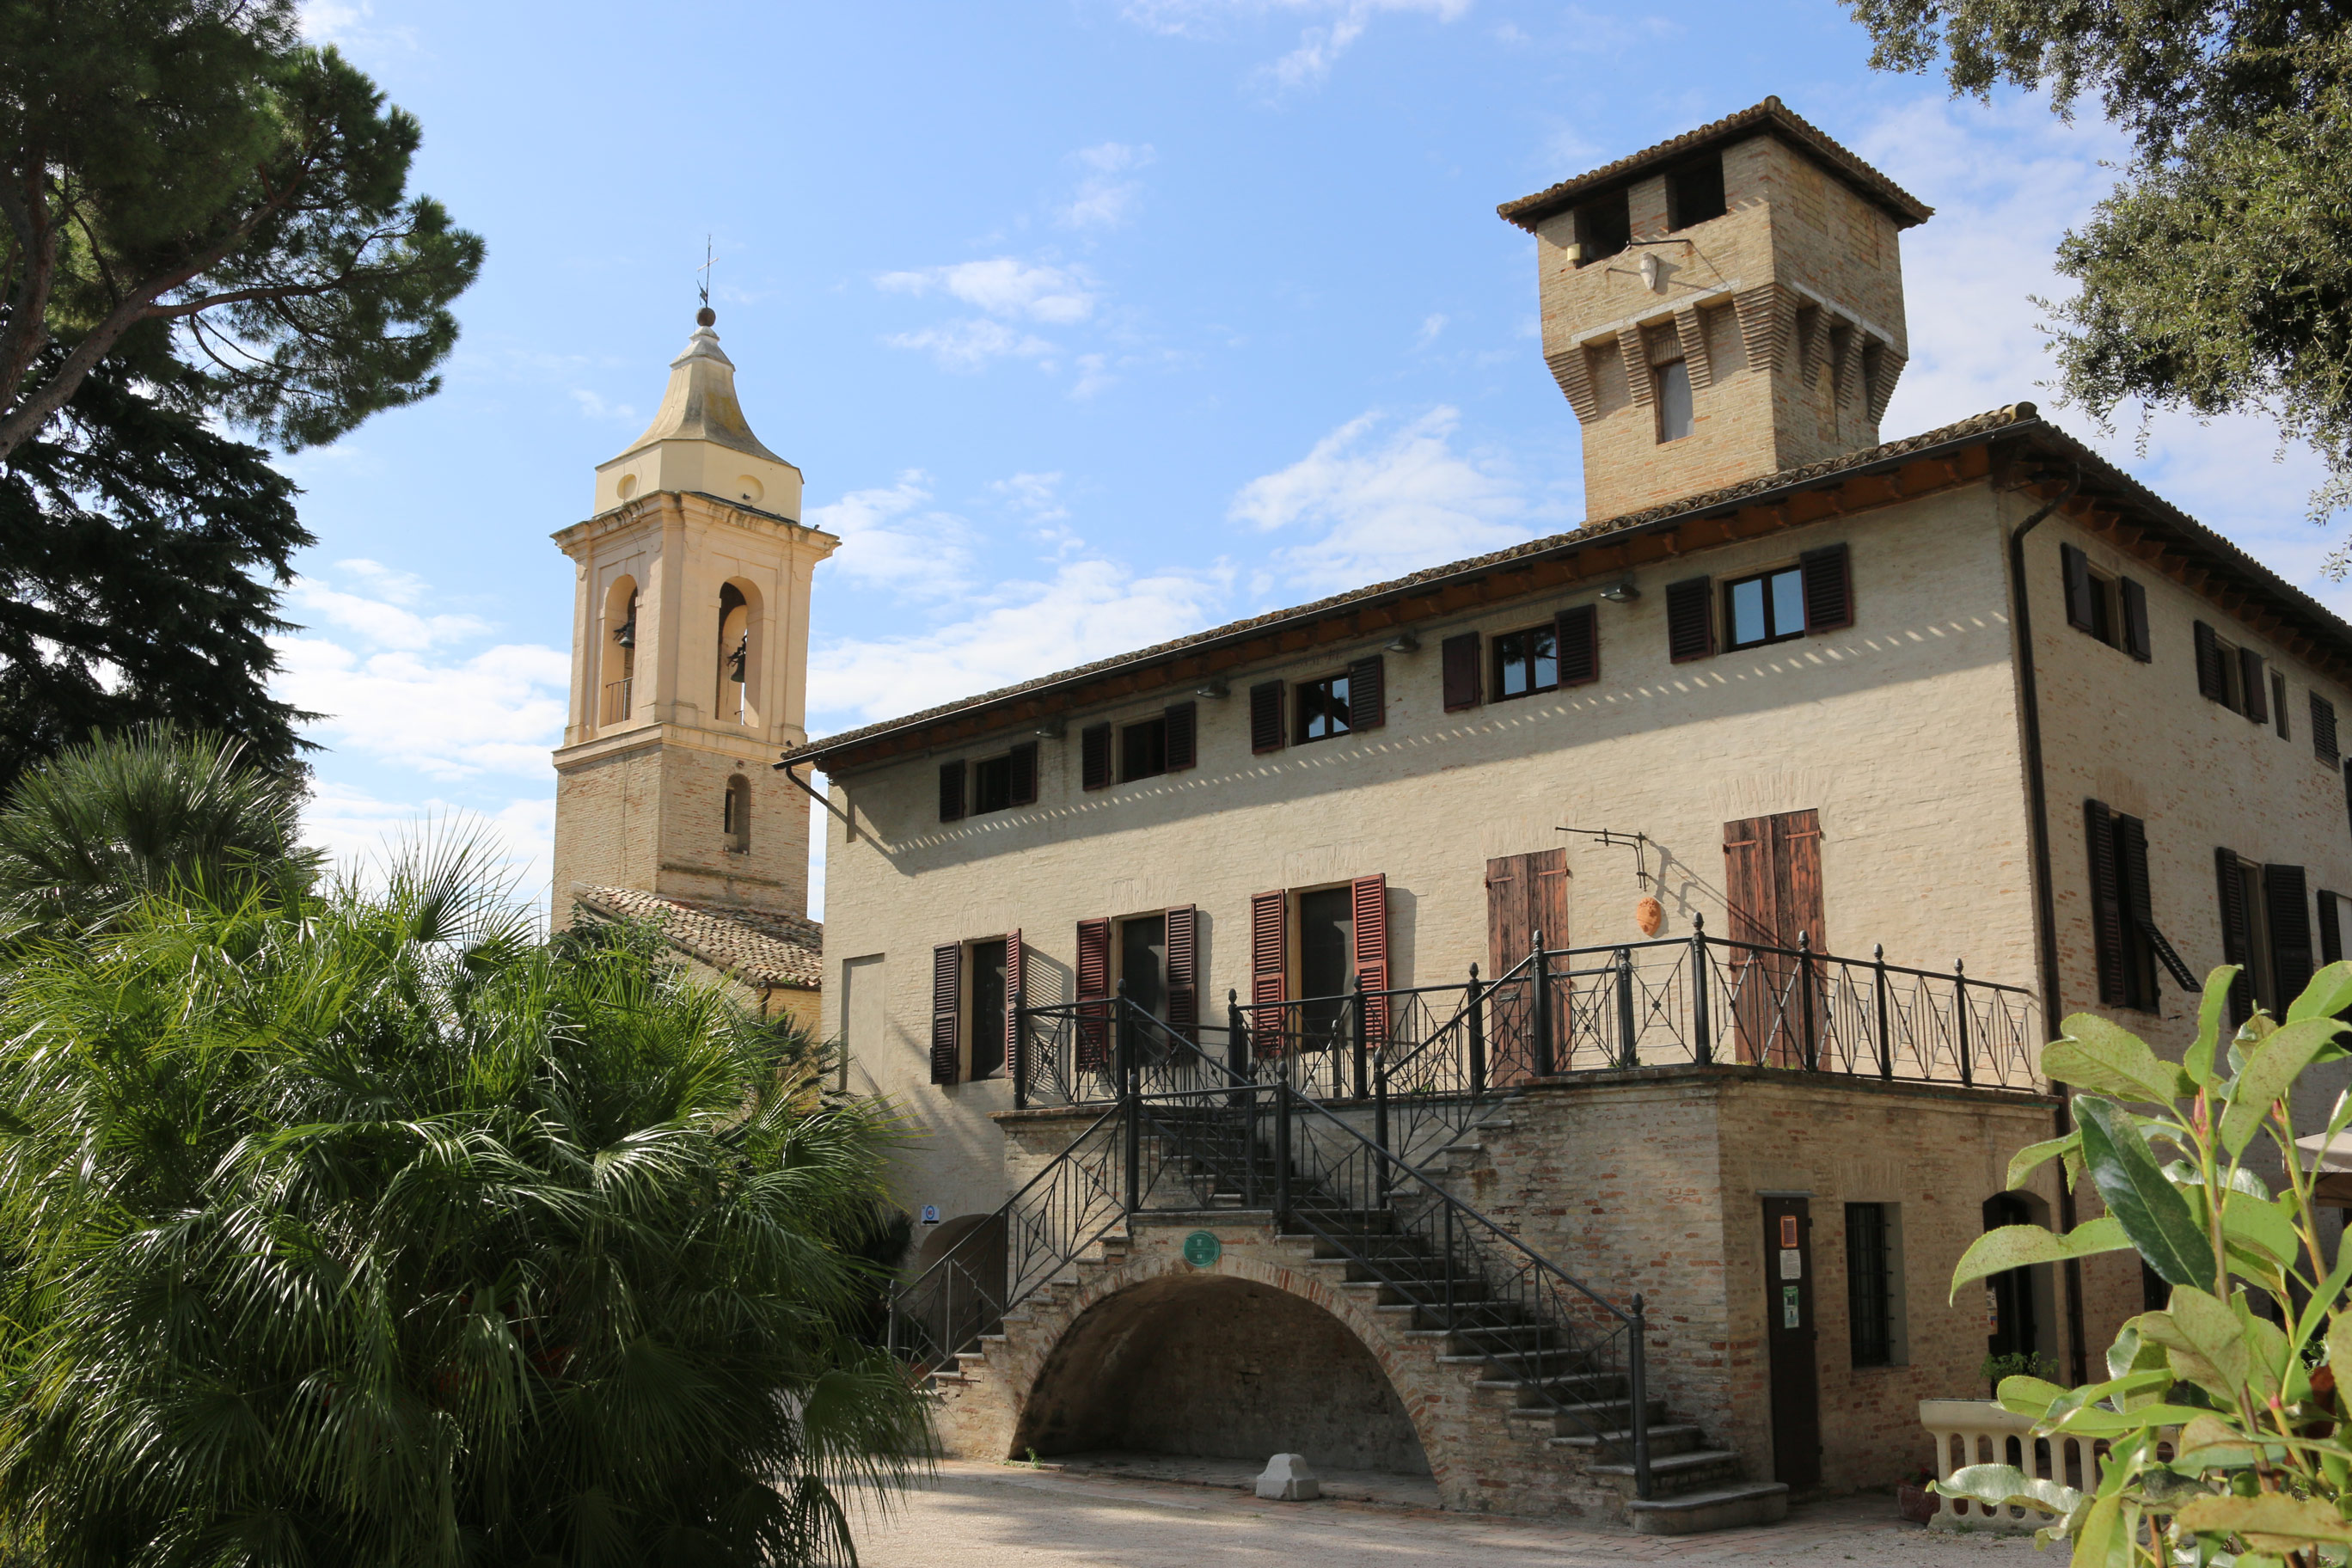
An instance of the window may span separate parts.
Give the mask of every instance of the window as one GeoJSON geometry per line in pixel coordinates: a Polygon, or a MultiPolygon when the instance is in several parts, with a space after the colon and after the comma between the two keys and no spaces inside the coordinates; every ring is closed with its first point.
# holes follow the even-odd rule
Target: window
{"type": "Polygon", "coordinates": [[[1906,1360],[1902,1307],[1899,1205],[1866,1203],[1845,1205],[1847,1280],[1852,1364],[1856,1368],[1900,1365],[1906,1360]]]}
{"type": "Polygon", "coordinates": [[[1349,678],[1344,674],[1300,683],[1297,688],[1297,739],[1302,743],[1350,731],[1349,678]]]}
{"type": "MultiPolygon", "coordinates": [[[[2200,621],[2194,623],[2195,655],[2200,693],[2215,702],[2258,723],[2269,723],[2273,688],[2264,658],[2259,653],[2224,640],[2210,625],[2200,621]]],[[[2319,720],[2316,703],[2314,710],[2315,729],[2319,720]]]]}
{"type": "Polygon", "coordinates": [[[2095,953],[2100,1001],[2105,1005],[2153,1012],[2158,1009],[2157,963],[2163,939],[2153,920],[2145,826],[2141,819],[2115,812],[2097,800],[2085,801],[2085,828],[2092,890],[2095,953]]]}
{"type": "Polygon", "coordinates": [[[1500,635],[1494,639],[1495,694],[1496,700],[1556,688],[1559,682],[1554,627],[1549,626],[1500,635]]]}
{"type": "Polygon", "coordinates": [[[732,582],[721,585],[719,604],[719,631],[718,652],[718,680],[715,714],[721,721],[742,724],[750,721],[748,673],[751,614],[745,594],[732,582]]]}
{"type": "Polygon", "coordinates": [[[2335,708],[2331,701],[2314,690],[2309,697],[2314,750],[2316,759],[2332,769],[2339,762],[2335,708]]]}
{"type": "Polygon", "coordinates": [[[2072,544],[2060,545],[2068,625],[2091,635],[2095,640],[2127,652],[2144,662],[2151,658],[2145,591],[2137,582],[2103,574],[2092,568],[2086,552],[2072,544]]]}
{"type": "Polygon", "coordinates": [[[961,760],[940,765],[940,820],[944,822],[1033,805],[1037,794],[1038,744],[1028,741],[1013,747],[1008,753],[967,763],[961,760]]]}
{"type": "Polygon", "coordinates": [[[1622,190],[1577,208],[1573,220],[1576,265],[1581,267],[1622,253],[1631,242],[1630,212],[1627,193],[1622,190]]]}
{"type": "Polygon", "coordinates": [[[1670,171],[1665,179],[1669,227],[1677,231],[1724,215],[1727,209],[1721,153],[1713,153],[1670,171]]]}
{"type": "Polygon", "coordinates": [[[1012,757],[1008,755],[975,762],[972,770],[972,797],[971,810],[976,815],[1009,809],[1012,804],[1012,757]]]}
{"type": "Polygon", "coordinates": [[[2274,717],[2276,735],[2283,740],[2291,740],[2287,702],[2287,684],[2283,672],[2273,671],[2271,676],[2272,707],[2274,717]]]}
{"type": "MultiPolygon", "coordinates": [[[[1019,931],[1000,937],[941,944],[935,948],[929,1081],[940,1086],[1001,1076],[1007,1062],[1013,1022],[1024,983],[1024,950],[1019,931]]],[[[878,1018],[883,999],[875,995],[872,1009],[878,1018]]]]}
{"type": "Polygon", "coordinates": [[[975,1081],[999,1076],[1005,1066],[1009,1031],[1008,942],[1003,938],[972,942],[970,947],[971,990],[971,1039],[969,1077],[975,1081]]]}
{"type": "Polygon", "coordinates": [[[1163,716],[1127,725],[1120,733],[1120,778],[1123,783],[1155,776],[1167,773],[1168,735],[1166,721],[1163,716]]]}
{"type": "Polygon", "coordinates": [[[1729,583],[1724,591],[1728,647],[1736,649],[1794,638],[1805,634],[1803,576],[1799,568],[1791,567],[1729,583]]]}
{"type": "Polygon", "coordinates": [[[2242,1024],[2258,1005],[2276,1018],[2310,981],[2313,971],[2313,925],[2306,875],[2303,866],[2252,863],[2224,847],[2215,852],[2224,963],[2240,965],[2242,972],[2231,987],[2230,1000],[2233,1021],[2242,1024]]]}
{"type": "Polygon", "coordinates": [[[751,792],[748,779],[740,774],[730,776],[726,786],[724,799],[724,830],[729,852],[740,854],[748,853],[750,848],[750,810],[751,792]]]}
{"type": "Polygon", "coordinates": [[[1657,413],[1657,440],[1663,444],[1688,437],[1694,431],[1694,413],[1691,383],[1686,362],[1678,359],[1655,367],[1655,399],[1657,413]]]}

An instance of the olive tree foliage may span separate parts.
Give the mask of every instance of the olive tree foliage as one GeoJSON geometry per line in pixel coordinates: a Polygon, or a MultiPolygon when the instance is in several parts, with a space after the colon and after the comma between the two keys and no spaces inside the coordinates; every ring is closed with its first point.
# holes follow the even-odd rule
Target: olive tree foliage
{"type": "Polygon", "coordinates": [[[457,331],[448,305],[478,272],[483,247],[436,202],[405,190],[420,128],[333,49],[303,45],[292,0],[0,0],[0,461],[39,433],[102,362],[118,361],[144,384],[291,448],[334,439],[373,412],[429,395],[457,331]]]}
{"type": "Polygon", "coordinates": [[[1954,92],[1985,98],[2002,84],[2045,92],[2062,115],[2090,97],[2133,142],[2112,194],[2058,247],[2057,270],[2080,287],[2050,310],[2064,397],[2105,421],[2126,400],[2207,417],[2232,411],[2263,414],[2323,456],[2331,479],[2313,498],[2315,518],[2352,502],[2352,11],[2289,0],[2151,0],[2139,4],[2049,5],[2038,0],[1846,0],[1874,41],[1874,66],[1922,73],[1940,64],[1954,92]]]}
{"type": "MultiPolygon", "coordinates": [[[[2330,1247],[2315,1203],[2315,1164],[2295,1140],[2294,1092],[2310,1068],[2347,1058],[2340,1013],[2352,1005],[2352,963],[2325,967],[2278,1022],[2260,1013],[2224,1041],[2224,1016],[2234,967],[2217,968],[2205,983],[2197,1037],[2176,1065],[2109,1020],[2077,1014],[2042,1056],[2044,1072],[2075,1089],[2076,1130],[2018,1152],[2008,1170],[2012,1188],[2053,1158],[2076,1183],[2087,1174],[2107,1211],[2061,1236],[2037,1226],[2003,1226],[1978,1239],[1956,1268],[1953,1287],[2013,1268],[2133,1249],[2171,1287],[2167,1307],[2126,1321],[2106,1354],[2105,1380],[2070,1390],[2034,1377],[2006,1377],[1997,1390],[2004,1407],[2034,1419],[2037,1436],[2072,1436],[2111,1446],[2095,1489],[2084,1491],[2000,1464],[1964,1468],[1937,1489],[1990,1505],[2028,1504],[2057,1515],[2043,1542],[2065,1541],[2081,1568],[2169,1568],[2176,1563],[2301,1568],[2344,1563],[2352,1543],[2352,1246],[2330,1247]]],[[[2352,1126],[2352,1095],[2338,1095],[2325,1125],[2328,1140],[2352,1126]]]]}

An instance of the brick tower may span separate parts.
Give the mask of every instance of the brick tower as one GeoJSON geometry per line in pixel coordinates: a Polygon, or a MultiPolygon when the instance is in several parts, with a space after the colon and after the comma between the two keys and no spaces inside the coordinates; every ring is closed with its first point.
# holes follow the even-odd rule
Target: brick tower
{"type": "Polygon", "coordinates": [[[1879,444],[1879,421],[1907,357],[1897,236],[1932,211],[1771,97],[1757,106],[1498,208],[1503,216],[1537,236],[1545,360],[1581,423],[1588,519],[1595,521],[1879,444]]]}
{"type": "Polygon", "coordinates": [[[771,766],[777,752],[803,742],[811,573],[839,541],[799,522],[803,475],[753,436],[736,398],[733,365],[719,347],[713,312],[705,306],[649,427],[624,453],[597,467],[593,516],[552,536],[577,567],[571,708],[564,745],[553,754],[559,779],[553,856],[553,921],[565,924],[583,889],[625,889],[714,907],[806,917],[809,798],[771,766]]]}

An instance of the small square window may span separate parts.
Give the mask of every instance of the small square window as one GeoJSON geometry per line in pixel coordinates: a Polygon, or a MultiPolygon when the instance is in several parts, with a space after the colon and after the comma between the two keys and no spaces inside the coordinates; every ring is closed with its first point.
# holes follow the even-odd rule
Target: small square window
{"type": "Polygon", "coordinates": [[[1557,688],[1559,679],[1554,627],[1549,626],[1497,636],[1494,641],[1495,677],[1494,690],[1496,700],[1557,688]]]}
{"type": "Polygon", "coordinates": [[[977,761],[972,767],[972,814],[976,815],[1009,809],[1012,804],[1013,784],[1013,760],[1009,755],[977,761]]]}
{"type": "Polygon", "coordinates": [[[1343,674],[1300,683],[1297,688],[1297,740],[1302,742],[1346,733],[1350,731],[1349,678],[1343,674]]]}
{"type": "Polygon", "coordinates": [[[1723,216],[1727,209],[1721,153],[1715,152],[1670,172],[1665,178],[1669,226],[1675,231],[1723,216]]]}
{"type": "Polygon", "coordinates": [[[1622,190],[1598,199],[1575,210],[1573,220],[1574,240],[1579,248],[1576,264],[1580,267],[1622,253],[1630,245],[1631,230],[1628,194],[1622,190]]]}
{"type": "Polygon", "coordinates": [[[1121,732],[1121,782],[1127,782],[1159,775],[1167,772],[1167,725],[1164,718],[1156,718],[1126,726],[1121,732]]]}
{"type": "Polygon", "coordinates": [[[1692,387],[1686,362],[1677,360],[1656,367],[1654,372],[1659,443],[1667,443],[1692,436],[1695,423],[1692,387]]]}
{"type": "Polygon", "coordinates": [[[1806,629],[1802,571],[1797,566],[1731,582],[1726,588],[1726,617],[1729,647],[1737,649],[1802,637],[1806,629]]]}

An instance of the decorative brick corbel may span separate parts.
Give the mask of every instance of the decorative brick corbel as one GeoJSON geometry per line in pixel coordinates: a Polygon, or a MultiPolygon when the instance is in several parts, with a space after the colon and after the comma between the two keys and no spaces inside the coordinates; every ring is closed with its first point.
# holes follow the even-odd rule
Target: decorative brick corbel
{"type": "Polygon", "coordinates": [[[1791,339],[1792,315],[1780,287],[1768,282],[1736,293],[1734,302],[1748,364],[1752,368],[1777,370],[1782,366],[1791,339]]]}
{"type": "Polygon", "coordinates": [[[1797,328],[1797,366],[1800,381],[1809,388],[1817,384],[1822,368],[1830,362],[1830,326],[1832,319],[1828,311],[1816,305],[1799,306],[1795,313],[1797,328]]]}
{"type": "Polygon", "coordinates": [[[1908,358],[1883,341],[1874,338],[1865,348],[1864,360],[1869,421],[1874,426],[1880,422],[1908,358]]]}
{"type": "Polygon", "coordinates": [[[1699,310],[1696,306],[1683,306],[1674,312],[1675,326],[1693,387],[1704,388],[1711,384],[1712,371],[1699,310]]]}
{"type": "Polygon", "coordinates": [[[1844,321],[1833,320],[1828,323],[1829,353],[1832,373],[1832,406],[1842,413],[1851,402],[1860,401],[1854,395],[1859,391],[1860,353],[1864,335],[1859,328],[1844,321]]]}
{"type": "Polygon", "coordinates": [[[1646,407],[1654,403],[1654,386],[1649,358],[1643,332],[1637,326],[1620,329],[1617,335],[1620,353],[1624,365],[1632,398],[1637,404],[1646,407]]]}
{"type": "Polygon", "coordinates": [[[1560,353],[1546,355],[1546,362],[1580,422],[1590,423],[1598,416],[1597,395],[1592,379],[1588,352],[1582,344],[1574,344],[1560,353]]]}

